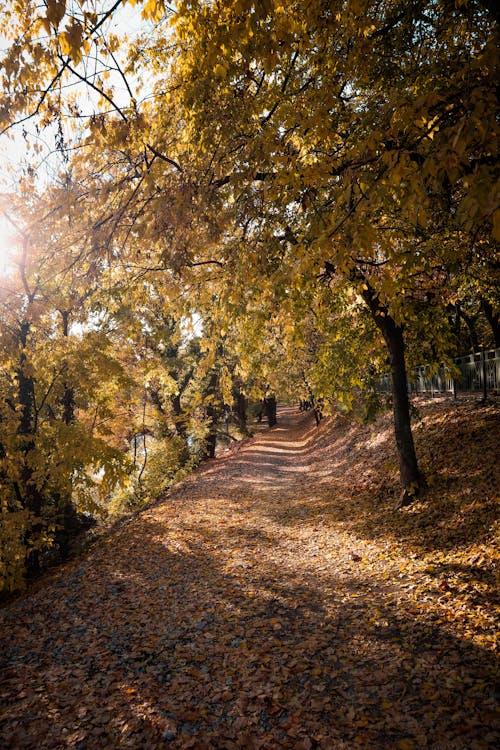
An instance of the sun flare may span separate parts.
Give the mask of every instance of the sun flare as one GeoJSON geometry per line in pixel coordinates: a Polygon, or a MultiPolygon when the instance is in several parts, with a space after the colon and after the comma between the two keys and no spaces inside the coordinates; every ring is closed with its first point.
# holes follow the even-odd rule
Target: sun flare
{"type": "Polygon", "coordinates": [[[14,260],[13,260],[15,241],[14,230],[4,215],[0,214],[0,275],[3,276],[9,275],[12,271],[14,266],[14,260]]]}

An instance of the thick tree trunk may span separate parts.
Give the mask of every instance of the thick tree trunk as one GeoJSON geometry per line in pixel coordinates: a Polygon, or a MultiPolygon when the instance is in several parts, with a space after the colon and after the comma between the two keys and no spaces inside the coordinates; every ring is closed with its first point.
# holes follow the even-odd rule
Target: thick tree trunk
{"type": "Polygon", "coordinates": [[[35,386],[33,378],[25,372],[27,363],[26,350],[31,325],[26,321],[21,324],[19,331],[19,343],[21,347],[21,354],[17,370],[18,392],[18,400],[20,407],[20,418],[18,433],[22,441],[23,465],[21,472],[20,492],[22,505],[31,512],[33,519],[33,524],[25,537],[25,543],[28,550],[26,558],[26,567],[29,574],[38,574],[40,570],[39,551],[31,546],[37,544],[42,530],[41,518],[43,501],[42,497],[33,479],[33,468],[30,464],[30,453],[35,449],[36,420],[35,405],[35,386]]]}
{"type": "Polygon", "coordinates": [[[31,375],[27,376],[25,372],[27,359],[25,350],[27,345],[28,337],[30,330],[30,324],[24,321],[19,328],[19,341],[21,348],[21,353],[17,370],[18,392],[19,403],[21,408],[21,416],[19,426],[19,434],[26,438],[24,445],[28,444],[33,447],[32,441],[34,433],[35,403],[34,386],[34,381],[31,375]]]}
{"type": "Polygon", "coordinates": [[[409,504],[420,492],[423,487],[423,479],[420,473],[412,434],[411,425],[410,405],[408,396],[404,338],[403,330],[389,314],[387,308],[381,304],[377,294],[370,285],[366,282],[367,289],[363,292],[363,296],[369,308],[375,322],[382,334],[388,350],[390,360],[393,398],[394,430],[399,459],[400,479],[402,487],[402,492],[398,502],[396,508],[409,504]]]}
{"type": "MultiPolygon", "coordinates": [[[[69,425],[73,423],[75,416],[74,414],[75,410],[75,404],[74,389],[66,382],[63,384],[64,390],[62,401],[63,409],[63,423],[69,425]]],[[[63,311],[61,312],[63,327],[62,334],[66,339],[69,335],[69,311],[63,311]]]]}
{"type": "Polygon", "coordinates": [[[217,429],[220,417],[220,410],[218,406],[218,399],[217,395],[218,387],[218,378],[216,370],[211,372],[204,395],[209,397],[208,402],[205,408],[205,415],[208,428],[208,433],[205,439],[203,458],[215,458],[217,436],[217,429]]]}
{"type": "MultiPolygon", "coordinates": [[[[72,501],[71,481],[66,494],[57,493],[52,497],[56,508],[56,532],[54,536],[54,541],[58,545],[61,558],[63,560],[67,558],[69,554],[71,539],[75,535],[74,520],[77,516],[77,512],[72,501]]],[[[64,381],[62,403],[63,409],[62,420],[64,424],[68,426],[74,423],[75,419],[75,393],[73,387],[68,383],[64,381]]],[[[62,324],[62,334],[66,339],[69,335],[70,310],[61,310],[62,324]]]]}
{"type": "Polygon", "coordinates": [[[63,410],[63,422],[65,425],[69,425],[73,423],[75,418],[75,406],[74,389],[65,383],[64,386],[64,391],[62,400],[63,410]]]}
{"type": "Polygon", "coordinates": [[[483,310],[492,330],[495,344],[495,348],[500,348],[500,315],[494,312],[493,306],[491,304],[488,300],[482,299],[482,306],[483,310]]]}
{"type": "Polygon", "coordinates": [[[264,402],[263,398],[260,402],[258,411],[256,415],[256,420],[259,425],[262,421],[264,410],[264,402]]]}
{"type": "Polygon", "coordinates": [[[208,418],[210,426],[209,428],[209,432],[205,440],[204,458],[215,458],[217,435],[217,412],[212,406],[208,406],[206,410],[206,414],[208,418]]]}
{"type": "Polygon", "coordinates": [[[270,428],[277,424],[277,415],[276,417],[277,407],[276,398],[273,396],[264,398],[264,408],[265,412],[268,422],[270,428]]]}
{"type": "Polygon", "coordinates": [[[174,415],[174,421],[176,434],[184,440],[187,440],[187,435],[186,426],[184,418],[182,411],[181,398],[181,394],[177,393],[171,397],[171,404],[174,415]]]}
{"type": "Polygon", "coordinates": [[[408,396],[403,331],[390,317],[386,317],[383,333],[389,352],[391,371],[395,438],[399,456],[400,479],[403,490],[403,494],[400,500],[401,505],[405,504],[418,494],[421,488],[421,481],[411,427],[410,405],[408,396]]]}
{"type": "Polygon", "coordinates": [[[461,309],[460,313],[468,328],[471,347],[471,352],[474,353],[478,352],[480,347],[476,326],[476,320],[477,316],[470,316],[461,309]]]}
{"type": "Polygon", "coordinates": [[[247,420],[246,407],[246,399],[244,394],[240,390],[237,395],[237,412],[238,420],[242,429],[246,431],[247,420]]]}
{"type": "Polygon", "coordinates": [[[174,368],[174,370],[168,371],[171,377],[178,382],[178,393],[171,397],[171,403],[175,418],[175,428],[177,435],[183,439],[187,444],[188,436],[185,416],[183,412],[181,400],[184,393],[190,382],[193,375],[193,368],[190,368],[180,380],[179,375],[174,368]]]}

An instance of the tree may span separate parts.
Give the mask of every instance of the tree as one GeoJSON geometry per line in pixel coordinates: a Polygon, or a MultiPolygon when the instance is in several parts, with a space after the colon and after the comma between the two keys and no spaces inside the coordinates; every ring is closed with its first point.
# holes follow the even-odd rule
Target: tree
{"type": "Polygon", "coordinates": [[[75,512],[98,510],[100,500],[114,488],[129,466],[126,455],[111,443],[109,425],[115,393],[129,387],[131,381],[113,354],[109,337],[88,324],[88,293],[81,295],[81,277],[70,272],[72,259],[52,254],[44,223],[48,219],[52,238],[62,229],[57,216],[51,212],[50,219],[40,211],[38,219],[22,228],[18,272],[5,281],[2,292],[0,355],[2,404],[0,414],[2,433],[0,444],[0,490],[2,522],[8,530],[9,542],[2,550],[0,562],[1,588],[18,588],[26,571],[32,575],[40,570],[40,554],[56,540],[63,556],[67,551],[69,535],[75,531],[75,512]]]}
{"type": "Polygon", "coordinates": [[[421,481],[411,435],[405,368],[405,332],[420,328],[414,305],[405,301],[437,288],[444,303],[448,290],[438,269],[452,272],[466,263],[463,249],[498,230],[498,201],[495,145],[491,134],[499,132],[494,114],[497,100],[494,74],[496,15],[491,6],[469,3],[456,8],[449,3],[419,2],[385,5],[371,2],[287,4],[269,2],[202,5],[181,2],[175,25],[183,47],[176,66],[177,89],[184,105],[183,116],[196,144],[200,164],[210,164],[206,200],[219,206],[222,190],[228,213],[233,215],[232,273],[247,265],[249,250],[243,246],[241,228],[250,226],[253,237],[259,237],[261,250],[288,272],[287,287],[301,273],[304,286],[323,268],[334,270],[326,276],[351,282],[365,302],[387,345],[393,377],[396,433],[405,501],[420,490],[421,481]]]}
{"type": "MultiPolygon", "coordinates": [[[[482,306],[494,325],[498,313],[494,296],[486,291],[484,268],[492,260],[500,225],[498,182],[495,61],[498,37],[498,14],[491,2],[467,2],[456,5],[444,0],[381,3],[370,0],[291,2],[285,7],[277,0],[202,3],[194,0],[178,3],[168,31],[162,25],[129,47],[129,71],[143,72],[153,80],[153,99],[138,105],[130,96],[127,107],[118,106],[110,90],[86,76],[78,66],[92,43],[101,55],[113,50],[100,34],[115,4],[101,17],[66,13],[66,3],[53,1],[43,10],[29,6],[27,17],[36,31],[42,23],[49,33],[47,42],[39,42],[17,10],[15,37],[24,23],[23,45],[12,44],[6,55],[7,127],[19,113],[62,112],[54,95],[68,75],[94,88],[113,115],[96,112],[83,139],[87,147],[71,164],[81,198],[99,203],[87,233],[101,253],[131,269],[165,269],[183,295],[196,288],[195,314],[219,318],[225,329],[242,330],[234,318],[250,314],[260,327],[259,304],[269,314],[285,303],[291,321],[302,321],[304,299],[323,298],[319,276],[329,281],[333,302],[347,293],[363,301],[390,359],[393,378],[396,438],[400,455],[403,500],[412,499],[422,484],[413,444],[405,382],[407,347],[422,338],[430,340],[434,358],[448,354],[447,312],[463,288],[459,280],[469,267],[478,271],[479,292],[492,308],[482,306]],[[31,90],[26,51],[41,62],[42,91],[31,90]],[[242,293],[250,301],[242,306],[236,299],[242,293]]],[[[145,15],[163,11],[163,3],[146,4],[145,15]]]]}

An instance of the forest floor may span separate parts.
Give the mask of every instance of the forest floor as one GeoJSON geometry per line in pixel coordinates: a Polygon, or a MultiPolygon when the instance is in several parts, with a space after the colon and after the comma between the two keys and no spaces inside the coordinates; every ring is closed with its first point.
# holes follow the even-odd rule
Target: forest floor
{"type": "Polygon", "coordinates": [[[279,410],[277,427],[263,431],[209,462],[155,504],[109,533],[81,558],[51,574],[0,610],[0,746],[7,748],[98,750],[121,748],[269,749],[470,750],[500,747],[497,638],[499,563],[497,510],[499,480],[500,406],[466,401],[422,403],[423,421],[415,427],[417,449],[430,484],[426,498],[399,512],[391,509],[398,495],[397,466],[389,415],[370,426],[354,426],[340,418],[324,420],[316,429],[311,416],[286,407],[279,410]]]}

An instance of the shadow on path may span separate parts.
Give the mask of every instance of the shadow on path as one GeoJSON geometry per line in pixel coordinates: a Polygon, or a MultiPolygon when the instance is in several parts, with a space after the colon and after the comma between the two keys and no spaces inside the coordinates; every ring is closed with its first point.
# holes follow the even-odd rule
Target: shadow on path
{"type": "Polygon", "coordinates": [[[97,750],[104,748],[247,748],[400,749],[471,750],[496,747],[500,737],[495,717],[494,662],[491,653],[453,634],[438,616],[423,617],[411,594],[383,569],[363,565],[371,547],[354,556],[350,534],[328,521],[328,544],[323,546],[321,515],[325,516],[328,498],[311,499],[308,514],[306,490],[319,492],[323,480],[307,476],[315,430],[308,427],[308,416],[283,413],[280,428],[262,434],[232,455],[216,460],[178,487],[168,498],[118,529],[83,561],[69,565],[43,587],[0,611],[2,658],[0,745],[11,748],[97,750]]]}

